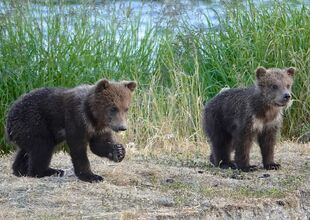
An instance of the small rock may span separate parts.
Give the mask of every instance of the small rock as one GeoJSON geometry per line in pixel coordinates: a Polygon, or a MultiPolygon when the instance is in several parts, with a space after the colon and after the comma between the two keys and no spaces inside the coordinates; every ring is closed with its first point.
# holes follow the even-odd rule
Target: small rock
{"type": "Polygon", "coordinates": [[[168,178],[167,180],[166,178],[166,183],[174,183],[174,179],[170,178],[168,178]]]}
{"type": "Polygon", "coordinates": [[[200,170],[198,170],[199,175],[200,174],[204,173],[204,171],[200,170]]]}
{"type": "Polygon", "coordinates": [[[270,177],[270,174],[264,174],[261,176],[258,177],[260,178],[266,178],[270,177]]]}
{"type": "Polygon", "coordinates": [[[164,197],[165,198],[160,198],[157,202],[158,204],[166,207],[172,207],[174,205],[174,201],[170,198],[164,197]]]}
{"type": "Polygon", "coordinates": [[[213,206],[210,200],[205,200],[207,201],[202,202],[200,206],[202,207],[200,208],[207,209],[214,207],[214,204],[213,206]]]}
{"type": "Polygon", "coordinates": [[[245,178],[241,175],[236,174],[238,173],[233,173],[231,176],[232,179],[242,180],[245,178]]]}

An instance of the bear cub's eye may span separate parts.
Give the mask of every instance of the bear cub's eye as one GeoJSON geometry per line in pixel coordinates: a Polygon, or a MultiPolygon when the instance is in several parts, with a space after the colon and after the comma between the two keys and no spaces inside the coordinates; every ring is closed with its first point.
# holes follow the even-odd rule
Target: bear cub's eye
{"type": "Polygon", "coordinates": [[[273,87],[271,88],[275,90],[278,89],[278,86],[274,84],[270,86],[273,87]]]}
{"type": "Polygon", "coordinates": [[[129,109],[127,108],[126,107],[124,111],[127,112],[128,112],[129,109]]]}
{"type": "Polygon", "coordinates": [[[118,108],[116,107],[112,107],[110,110],[111,113],[117,113],[118,112],[118,108]]]}
{"type": "Polygon", "coordinates": [[[290,85],[288,83],[287,85],[287,89],[290,89],[290,85]]]}

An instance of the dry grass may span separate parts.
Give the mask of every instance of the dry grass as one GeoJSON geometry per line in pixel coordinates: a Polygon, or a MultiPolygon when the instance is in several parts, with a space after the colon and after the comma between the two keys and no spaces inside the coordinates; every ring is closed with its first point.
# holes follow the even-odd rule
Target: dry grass
{"type": "MultiPolygon", "coordinates": [[[[306,219],[310,217],[310,188],[309,184],[310,176],[310,144],[298,144],[290,142],[284,142],[277,145],[276,160],[281,162],[283,167],[280,171],[266,171],[262,169],[252,173],[241,173],[230,170],[220,170],[209,165],[207,159],[209,152],[206,146],[187,143],[180,143],[178,148],[168,147],[153,147],[145,148],[141,151],[131,144],[127,146],[127,157],[122,163],[116,164],[107,160],[89,154],[92,167],[94,172],[105,177],[105,182],[92,184],[79,181],[74,175],[69,155],[62,153],[58,153],[53,157],[52,166],[66,170],[63,178],[51,177],[39,179],[14,177],[11,173],[12,155],[2,157],[0,167],[0,219],[143,219],[159,219],[190,218],[194,219],[199,217],[216,218],[285,218],[289,217],[293,218],[306,219]],[[193,149],[183,148],[179,146],[189,146],[193,149]]],[[[257,146],[253,147],[252,164],[260,164],[260,156],[257,146]]]]}

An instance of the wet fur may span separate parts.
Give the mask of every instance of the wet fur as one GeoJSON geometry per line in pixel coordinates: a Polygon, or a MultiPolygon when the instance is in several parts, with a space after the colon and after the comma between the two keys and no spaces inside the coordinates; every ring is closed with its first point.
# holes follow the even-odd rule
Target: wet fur
{"type": "Polygon", "coordinates": [[[220,93],[212,99],[205,105],[203,117],[203,123],[204,130],[210,141],[211,147],[211,151],[210,160],[213,165],[225,168],[237,168],[246,171],[250,171],[254,169],[249,160],[250,155],[250,151],[253,141],[257,140],[260,147],[265,169],[278,169],[280,165],[274,162],[274,147],[276,143],[276,137],[282,121],[282,111],[284,106],[288,104],[287,100],[283,101],[283,96],[291,93],[292,77],[295,71],[293,68],[285,69],[272,69],[258,68],[256,72],[256,85],[246,88],[228,89],[220,93]],[[231,161],[231,153],[235,150],[235,161],[231,161]]]}
{"type": "Polygon", "coordinates": [[[14,175],[21,176],[41,177],[53,175],[63,176],[63,171],[54,169],[49,167],[53,152],[56,145],[64,141],[68,144],[75,172],[79,179],[90,182],[101,181],[103,178],[92,173],[87,155],[87,145],[89,145],[92,152],[102,157],[106,157],[119,163],[125,156],[125,150],[122,145],[116,143],[111,130],[120,131],[126,129],[126,115],[130,104],[131,94],[136,86],[136,82],[128,82],[112,83],[106,80],[102,80],[94,85],[83,85],[72,89],[52,88],[43,88],[34,90],[18,99],[11,107],[7,114],[6,133],[9,141],[16,145],[18,149],[15,160],[12,167],[14,175]],[[110,108],[114,108],[113,112],[110,108]]]}

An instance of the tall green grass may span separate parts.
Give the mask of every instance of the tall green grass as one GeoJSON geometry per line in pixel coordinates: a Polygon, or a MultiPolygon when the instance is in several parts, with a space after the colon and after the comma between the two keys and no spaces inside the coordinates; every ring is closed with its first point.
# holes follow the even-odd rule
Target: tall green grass
{"type": "Polygon", "coordinates": [[[27,3],[22,4],[12,1],[6,3],[7,8],[0,16],[0,88],[1,99],[0,112],[0,148],[3,153],[13,149],[6,142],[4,138],[5,114],[11,103],[22,94],[38,87],[50,86],[71,87],[84,83],[93,83],[101,78],[116,79],[132,79],[137,81],[139,86],[135,96],[129,119],[131,126],[124,139],[128,142],[133,142],[142,148],[148,148],[168,146],[182,147],[182,143],[201,143],[205,141],[201,127],[201,115],[203,102],[214,96],[223,86],[237,87],[251,84],[254,79],[254,72],[257,66],[274,67],[283,67],[294,66],[299,70],[295,77],[294,94],[294,104],[285,114],[284,125],[282,131],[282,138],[297,138],[309,132],[310,107],[310,79],[309,75],[310,65],[310,10],[306,6],[292,7],[286,2],[274,3],[268,7],[254,5],[252,1],[232,7],[227,7],[226,16],[218,17],[219,25],[213,27],[210,21],[210,29],[200,30],[186,23],[173,27],[162,28],[152,24],[148,25],[142,38],[139,34],[142,18],[133,16],[119,22],[117,18],[117,11],[112,12],[111,19],[104,22],[97,22],[90,19],[90,13],[95,13],[96,20],[101,18],[90,5],[85,5],[80,9],[69,12],[57,6],[47,4],[48,14],[36,11],[27,3]]]}

